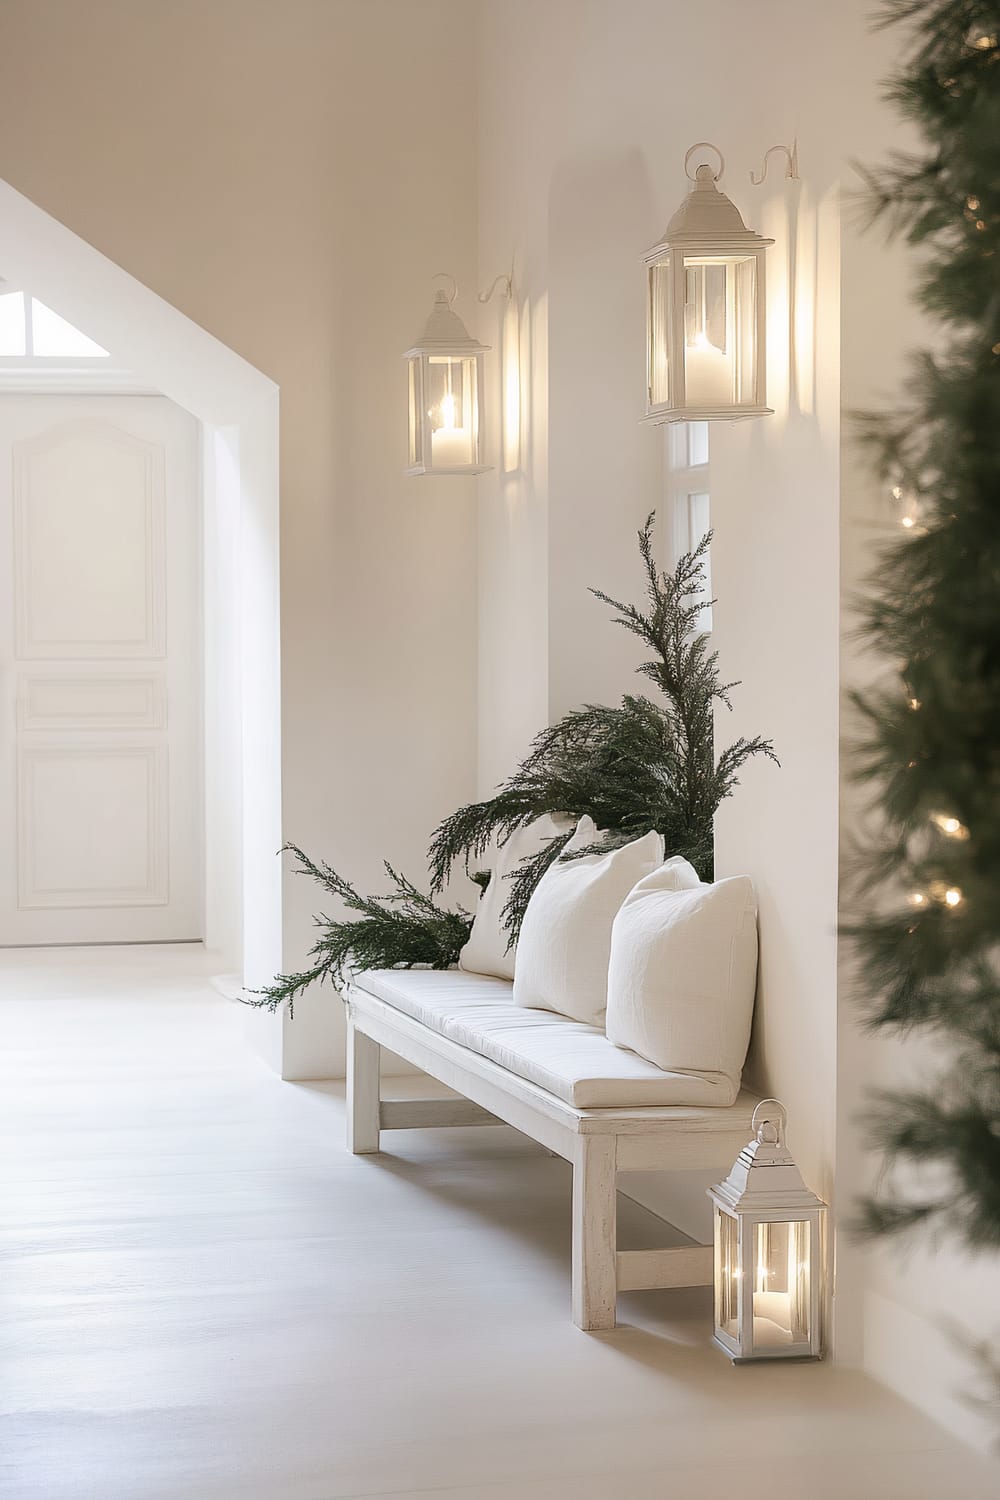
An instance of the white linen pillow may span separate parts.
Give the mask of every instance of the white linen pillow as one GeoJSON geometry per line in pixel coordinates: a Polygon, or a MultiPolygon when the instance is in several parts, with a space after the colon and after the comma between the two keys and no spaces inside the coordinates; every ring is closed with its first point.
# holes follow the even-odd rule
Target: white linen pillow
{"type": "Polygon", "coordinates": [[[511,893],[511,882],[507,877],[515,871],[522,860],[539,852],[553,838],[566,833],[572,825],[572,819],[562,814],[546,815],[515,829],[494,852],[490,879],[478,902],[470,935],[459,956],[459,967],[464,971],[513,979],[515,946],[508,947],[510,934],[503,921],[503,912],[511,893]]]}
{"type": "MultiPolygon", "coordinates": [[[[513,1000],[517,1006],[552,1010],[590,1025],[603,1026],[607,997],[607,979],[612,925],[620,905],[637,881],[660,865],[663,857],[663,839],[658,833],[652,832],[612,852],[559,860],[543,875],[528,904],[521,927],[515,967],[513,1000]]],[[[583,817],[565,850],[566,854],[587,847],[602,838],[591,817],[583,817]]]]}
{"type": "Polygon", "coordinates": [[[732,1102],[737,1095],[749,1041],[755,993],[758,940],[756,899],[750,878],[741,876],[679,890],[664,868],[641,880],[624,901],[613,926],[608,980],[607,1035],[617,1045],[633,1051],[667,1071],[721,1074],[729,1081],[732,1102]]]}

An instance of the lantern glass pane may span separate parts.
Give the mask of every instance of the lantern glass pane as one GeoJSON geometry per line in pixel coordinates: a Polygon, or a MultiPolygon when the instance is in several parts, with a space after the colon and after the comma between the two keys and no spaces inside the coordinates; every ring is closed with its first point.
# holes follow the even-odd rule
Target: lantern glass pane
{"type": "Polygon", "coordinates": [[[409,438],[408,461],[410,469],[421,467],[425,462],[423,450],[423,428],[422,413],[423,409],[421,361],[419,357],[408,359],[409,399],[409,438]]]}
{"type": "Polygon", "coordinates": [[[750,257],[734,264],[732,268],[736,349],[735,368],[735,399],[738,405],[755,405],[759,399],[757,388],[757,257],[750,257]]]}
{"type": "Polygon", "coordinates": [[[666,258],[649,268],[649,292],[648,321],[649,369],[648,373],[649,405],[654,408],[668,404],[670,397],[669,364],[669,352],[672,321],[672,301],[670,285],[670,258],[666,258]]]}
{"type": "Polygon", "coordinates": [[[685,404],[689,407],[728,408],[753,403],[755,396],[755,298],[756,286],[755,257],[684,256],[684,314],[685,404]]]}
{"type": "Polygon", "coordinates": [[[475,465],[478,446],[478,413],[476,363],[475,356],[432,355],[427,358],[427,387],[425,401],[430,430],[430,466],[436,470],[462,468],[475,465]]]}
{"type": "Polygon", "coordinates": [[[755,1352],[810,1343],[810,1224],[806,1221],[758,1223],[754,1228],[753,1283],[753,1343],[755,1352]]]}
{"type": "Polygon", "coordinates": [[[720,1331],[736,1342],[739,1337],[739,1290],[740,1272],[738,1256],[738,1227],[736,1219],[717,1209],[715,1217],[715,1293],[716,1323],[720,1331]]]}

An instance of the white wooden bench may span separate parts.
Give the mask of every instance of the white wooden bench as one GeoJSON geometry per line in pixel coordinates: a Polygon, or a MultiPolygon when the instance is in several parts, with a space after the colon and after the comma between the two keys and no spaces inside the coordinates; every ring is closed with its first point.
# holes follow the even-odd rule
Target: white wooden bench
{"type": "Polygon", "coordinates": [[[355,983],[345,992],[348,1020],[348,1147],[355,1155],[379,1152],[381,1130],[507,1123],[571,1163],[573,1170],[572,1239],[572,1319],[583,1330],[601,1330],[615,1327],[618,1291],[709,1285],[713,1278],[712,1246],[619,1251],[616,1238],[616,1193],[618,1172],[701,1170],[725,1174],[751,1135],[750,1120],[758,1098],[745,1090],[730,1107],[577,1108],[407,1014],[355,983]],[[380,1049],[384,1046],[463,1097],[447,1099],[382,1100],[380,1096],[380,1049]]]}

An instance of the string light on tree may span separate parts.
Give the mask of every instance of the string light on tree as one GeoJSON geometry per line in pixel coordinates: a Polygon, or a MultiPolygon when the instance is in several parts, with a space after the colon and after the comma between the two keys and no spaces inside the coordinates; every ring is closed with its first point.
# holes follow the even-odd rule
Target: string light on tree
{"type": "Polygon", "coordinates": [[[931,815],[931,822],[947,837],[965,841],[969,836],[969,831],[958,818],[952,815],[936,812],[931,815]]]}
{"type": "Polygon", "coordinates": [[[891,499],[900,525],[907,530],[917,529],[920,511],[919,500],[916,491],[912,488],[900,482],[894,484],[891,488],[891,499]]]}
{"type": "Polygon", "coordinates": [[[911,892],[907,899],[910,906],[917,910],[929,909],[932,902],[954,909],[963,902],[963,892],[957,887],[948,885],[943,881],[933,881],[926,892],[918,890],[911,892]]]}

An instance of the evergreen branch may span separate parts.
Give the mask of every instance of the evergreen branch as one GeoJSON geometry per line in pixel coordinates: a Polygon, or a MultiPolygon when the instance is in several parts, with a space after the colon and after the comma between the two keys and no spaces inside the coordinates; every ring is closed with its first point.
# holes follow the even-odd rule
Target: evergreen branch
{"type": "Polygon", "coordinates": [[[940,1094],[905,1092],[883,1094],[867,1123],[890,1171],[900,1165],[935,1169],[935,1176],[945,1181],[932,1194],[915,1196],[903,1193],[871,1197],[862,1202],[860,1228],[871,1235],[900,1234],[918,1227],[935,1227],[951,1233],[956,1219],[963,1225],[963,1237],[972,1248],[1000,1248],[1000,1154],[996,1148],[1000,1126],[1000,1054],[996,1055],[992,1070],[984,1070],[978,1060],[962,1059],[939,1083],[940,1094]],[[983,1084],[991,1103],[984,1102],[983,1084]],[[967,1071],[971,1061],[973,1079],[967,1071]]]}
{"type": "MultiPolygon", "coordinates": [[[[434,831],[429,850],[430,898],[386,864],[391,892],[381,897],[365,897],[325,862],[316,863],[291,844],[299,868],[357,918],[317,917],[320,934],[311,951],[312,967],[277,979],[246,1002],[274,1009],[293,1002],[312,982],[342,983],[347,970],[423,963],[438,968],[455,962],[471,928],[468,913],[440,910],[434,902],[458,862],[467,870],[521,825],[546,814],[561,813],[576,821],[588,814],[603,834],[593,850],[605,852],[655,829],[671,853],[685,856],[705,880],[713,874],[713,816],[721,801],[733,793],[741,766],[756,755],[776,759],[769,739],[741,737],[714,759],[713,711],[716,700],[729,706],[733,684],[720,681],[717,658],[696,626],[705,603],[703,585],[710,534],[670,572],[659,572],[653,556],[653,514],[637,535],[646,588],[644,608],[593,591],[614,613],[615,621],[639,637],[652,654],[637,670],[659,690],[661,701],[626,694],[616,707],[588,704],[540,731],[514,774],[488,799],[455,810],[434,831]]],[[[568,841],[569,833],[556,838],[512,873],[502,916],[513,944],[532,891],[568,841]]]]}
{"type": "MultiPolygon", "coordinates": [[[[671,853],[686,856],[704,880],[712,877],[714,816],[719,804],[734,791],[742,765],[757,755],[776,760],[770,739],[741,737],[714,759],[714,703],[730,705],[730,693],[738,684],[721,682],[717,657],[696,625],[704,605],[704,573],[711,533],[669,573],[657,570],[653,545],[655,515],[650,514],[637,536],[646,589],[644,606],[617,600],[597,589],[590,592],[613,611],[613,621],[639,638],[652,654],[636,670],[659,690],[660,701],[627,694],[615,708],[589,704],[539,732],[517,770],[490,799],[456,811],[435,830],[429,851],[432,891],[441,891],[456,863],[481,855],[494,840],[502,842],[517,825],[556,810],[576,819],[588,814],[608,836],[608,848],[656,829],[671,853]]],[[[504,915],[514,940],[531,892],[550,861],[542,855],[526,863],[514,878],[504,915]]]]}
{"type": "Polygon", "coordinates": [[[454,965],[471,929],[471,915],[461,908],[457,911],[444,910],[386,862],[385,871],[393,887],[386,896],[365,897],[325,862],[315,863],[292,843],[284,848],[294,854],[298,863],[297,873],[307,874],[349,910],[362,914],[355,920],[335,919],[322,914],[313,919],[321,933],[309,951],[313,966],[299,973],[277,975],[271,985],[243,997],[244,1003],[273,1012],[287,1005],[290,1016],[294,1014],[294,1001],[313,983],[329,982],[342,987],[350,971],[420,965],[440,970],[454,965]]]}

